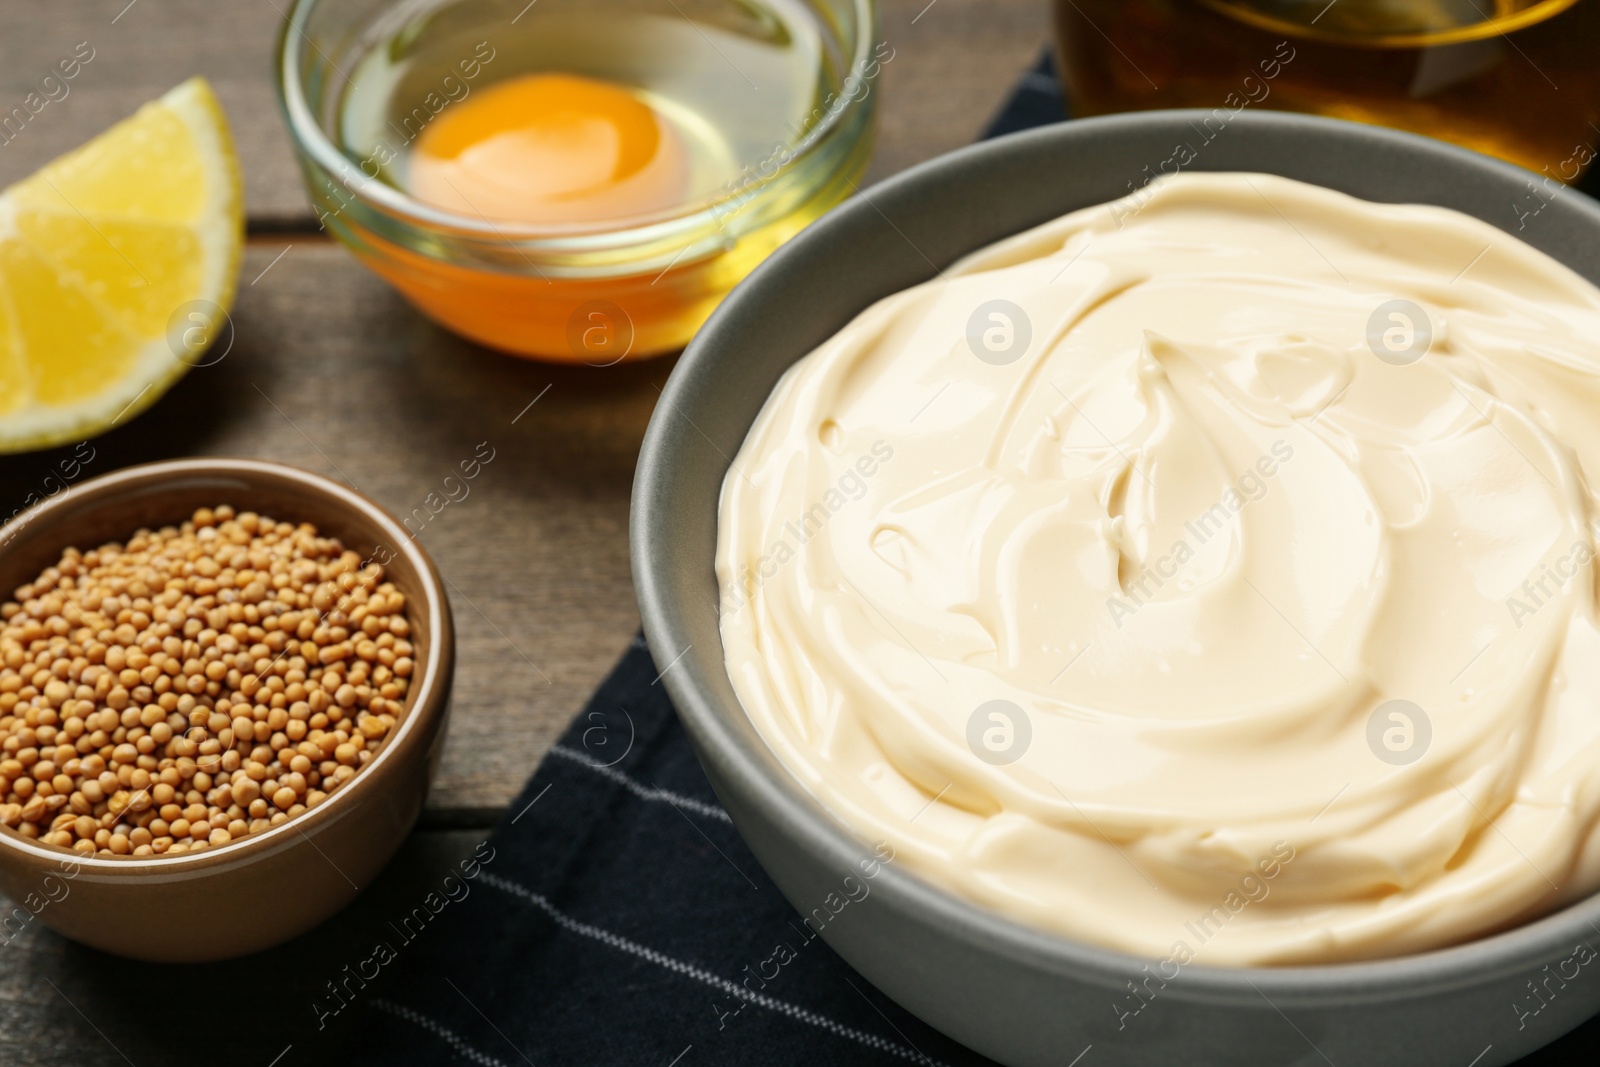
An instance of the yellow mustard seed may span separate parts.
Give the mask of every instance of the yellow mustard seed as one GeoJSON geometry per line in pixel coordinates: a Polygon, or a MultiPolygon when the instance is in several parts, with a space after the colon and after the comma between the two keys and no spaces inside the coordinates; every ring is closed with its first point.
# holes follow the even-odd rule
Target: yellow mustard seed
{"type": "Polygon", "coordinates": [[[136,531],[127,541],[85,551],[73,547],[0,607],[0,825],[31,839],[87,854],[142,857],[179,854],[222,846],[295,818],[349,782],[396,725],[415,665],[404,596],[384,579],[383,571],[308,524],[293,525],[226,506],[199,509],[182,525],[136,531]]]}

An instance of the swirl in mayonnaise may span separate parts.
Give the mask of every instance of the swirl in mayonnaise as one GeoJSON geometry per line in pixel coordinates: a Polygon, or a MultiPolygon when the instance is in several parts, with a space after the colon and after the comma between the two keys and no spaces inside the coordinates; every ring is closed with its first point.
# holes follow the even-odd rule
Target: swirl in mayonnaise
{"type": "Polygon", "coordinates": [[[1163,178],[1127,202],[1080,211],[971,255],[935,280],[880,301],[785,374],[756,421],[722,488],[717,558],[727,670],[747,713],[783,763],[823,806],[867,840],[885,840],[923,877],[1017,920],[1140,955],[1217,964],[1288,964],[1382,957],[1450,944],[1524,920],[1600,887],[1600,634],[1596,634],[1592,472],[1600,471],[1600,289],[1495,227],[1440,207],[1378,205],[1269,175],[1216,174],[1163,178]]]}

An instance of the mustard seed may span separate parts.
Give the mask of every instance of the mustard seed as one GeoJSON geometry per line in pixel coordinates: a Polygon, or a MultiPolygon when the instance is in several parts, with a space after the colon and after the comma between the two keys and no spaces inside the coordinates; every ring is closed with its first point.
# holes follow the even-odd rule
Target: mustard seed
{"type": "Polygon", "coordinates": [[[394,728],[415,668],[404,596],[372,565],[307,524],[294,525],[224,506],[198,510],[183,524],[136,531],[126,542],[84,551],[73,547],[0,606],[0,825],[47,844],[105,856],[173,855],[223,846],[298,816],[350,781],[394,728]]]}

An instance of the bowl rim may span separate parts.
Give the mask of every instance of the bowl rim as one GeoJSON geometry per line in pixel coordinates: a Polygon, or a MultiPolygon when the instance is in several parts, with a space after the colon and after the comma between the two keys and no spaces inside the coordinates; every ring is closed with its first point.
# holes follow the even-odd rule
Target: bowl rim
{"type": "MultiPolygon", "coordinates": [[[[338,175],[346,189],[410,227],[448,231],[471,238],[534,248],[545,241],[558,250],[568,241],[605,237],[613,241],[650,240],[679,233],[696,234],[705,226],[717,227],[721,205],[738,197],[702,196],[666,209],[634,217],[574,223],[534,224],[457,213],[425,203],[365,172],[333,142],[314,116],[296,67],[309,48],[317,50],[304,28],[314,9],[329,0],[294,0],[280,21],[274,56],[274,77],[278,102],[296,152],[331,175],[338,175]]],[[[769,188],[803,159],[809,159],[872,94],[871,88],[828,115],[807,133],[784,144],[804,146],[769,179],[762,179],[756,193],[769,188]]],[[[878,28],[878,0],[847,0],[856,18],[856,38],[850,51],[845,79],[857,77],[872,53],[878,28]]],[[[822,25],[824,20],[807,5],[813,24],[822,25]]]]}
{"type": "MultiPolygon", "coordinates": [[[[773,253],[730,293],[694,338],[668,378],[642,443],[631,500],[630,550],[644,633],[659,665],[690,645],[688,611],[673,595],[673,569],[657,531],[671,529],[676,500],[662,489],[676,464],[667,413],[683,410],[685,400],[716,367],[722,332],[751,313],[752,292],[787,259],[853,228],[856,219],[883,215],[875,200],[891,196],[908,205],[938,195],[941,176],[995,160],[1021,146],[1059,142],[1091,145],[1097,137],[1131,133],[1149,135],[1152,145],[1170,145],[1170,136],[1212,115],[1205,109],[1168,109],[1076,119],[980,141],[913,166],[853,196],[773,253]]],[[[1600,933],[1600,890],[1537,918],[1457,944],[1387,958],[1286,966],[1185,964],[1161,995],[1214,1004],[1259,1003],[1270,989],[1273,1006],[1376,1003],[1430,997],[1517,973],[1600,933]]],[[[848,871],[870,846],[857,832],[823,807],[762,740],[750,746],[731,723],[747,715],[741,707],[724,708],[700,679],[695,657],[685,656],[661,677],[698,754],[808,855],[848,871]]],[[[884,864],[873,887],[882,904],[967,946],[1047,974],[1085,976],[1114,990],[1156,959],[1062,935],[1003,915],[898,865],[884,864]]],[[[1397,130],[1305,114],[1261,110],[1235,113],[1229,121],[1268,136],[1308,136],[1354,145],[1378,155],[1405,156],[1439,167],[1478,172],[1520,188],[1539,174],[1452,144],[1397,130]]],[[[1575,194],[1562,199],[1600,236],[1600,204],[1575,194]]],[[[930,260],[928,278],[940,270],[930,260]]]]}
{"type": "MultiPolygon", "coordinates": [[[[1575,4],[1577,0],[1534,0],[1534,2],[1506,16],[1435,32],[1416,29],[1384,36],[1384,48],[1432,48],[1479,41],[1513,33],[1564,12],[1575,4]]],[[[1306,22],[1300,22],[1241,4],[1230,4],[1229,13],[1248,25],[1275,34],[1301,36],[1316,42],[1359,47],[1368,43],[1362,35],[1340,32],[1337,28],[1315,26],[1316,18],[1306,22]]]]}
{"type": "MultiPolygon", "coordinates": [[[[33,860],[76,864],[87,875],[181,876],[200,872],[195,869],[251,861],[295,843],[292,833],[309,842],[308,831],[342,817],[352,796],[379,782],[400,749],[410,747],[424,731],[422,722],[440,717],[447,701],[453,657],[453,624],[438,570],[422,548],[387,511],[359,492],[316,473],[282,463],[242,458],[194,458],[147,463],[121,468],[74,485],[24,511],[0,527],[0,554],[20,530],[43,519],[62,518],[87,495],[108,500],[185,477],[269,477],[286,480],[307,496],[317,496],[376,525],[390,539],[386,544],[405,557],[420,577],[418,593],[426,607],[430,639],[396,732],[385,740],[379,753],[344,787],[328,795],[325,802],[281,824],[222,846],[173,856],[103,857],[36,842],[7,827],[0,827],[0,847],[21,853],[33,860]]],[[[0,591],[0,600],[10,601],[11,590],[0,591]]],[[[172,524],[151,522],[149,528],[172,524]]]]}

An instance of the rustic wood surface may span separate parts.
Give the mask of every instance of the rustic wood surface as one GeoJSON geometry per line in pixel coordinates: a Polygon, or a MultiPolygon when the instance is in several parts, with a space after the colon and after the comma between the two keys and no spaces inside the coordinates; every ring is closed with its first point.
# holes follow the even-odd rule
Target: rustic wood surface
{"type": "MultiPolygon", "coordinates": [[[[276,102],[272,69],[276,30],[291,0],[81,0],[46,6],[26,0],[0,0],[0,114],[17,107],[59,60],[84,43],[94,53],[60,99],[52,101],[28,122],[21,135],[0,147],[0,185],[25,175],[193,74],[206,76],[228,112],[243,163],[252,231],[304,230],[311,218],[276,102]]],[[[1049,34],[1045,0],[887,0],[881,4],[881,35],[894,48],[894,58],[882,71],[879,145],[869,179],[880,178],[973,140],[1018,76],[1036,59],[1049,34]]]]}
{"type": "MultiPolygon", "coordinates": [[[[340,916],[291,944],[235,965],[154,968],[116,960],[61,939],[35,923],[0,949],[0,1065],[194,1064],[204,1055],[280,1067],[326,1062],[327,1049],[289,1049],[276,1013],[305,1014],[310,997],[390,903],[408,905],[488,828],[626,645],[638,625],[627,556],[628,498],[638,446],[671,359],[601,370],[552,367],[489,353],[433,327],[314,228],[275,102],[270,61],[284,0],[82,0],[49,6],[5,0],[0,3],[0,112],[10,112],[57,61],[86,41],[94,54],[60,99],[51,102],[0,150],[0,185],[16,180],[194,72],[210,78],[229,114],[244,164],[251,238],[240,281],[234,346],[219,364],[195,371],[147,413],[98,440],[85,476],[139,462],[189,455],[245,455],[284,461],[346,480],[398,514],[410,513],[457,462],[486,441],[495,454],[466,497],[434,517],[419,535],[451,584],[460,648],[449,742],[422,827],[383,877],[340,916]]],[[[879,78],[880,136],[870,178],[880,178],[973,140],[1048,40],[1044,0],[888,0],[881,33],[896,51],[879,78]]],[[[0,458],[0,514],[7,514],[42,483],[56,455],[0,458]]]]}
{"type": "MultiPolygon", "coordinates": [[[[496,455],[464,499],[435,517],[419,535],[450,582],[461,642],[449,746],[429,806],[439,818],[490,812],[505,805],[638,627],[626,548],[628,498],[637,448],[671,359],[601,370],[561,368],[509,358],[460,341],[421,318],[335,244],[316,235],[276,107],[270,64],[279,0],[222,4],[183,0],[113,0],[52,7],[48,20],[12,0],[0,9],[0,105],[23,96],[55,59],[87,40],[95,51],[63,99],[46,106],[0,154],[0,183],[15,180],[195,70],[211,78],[228,109],[244,164],[252,239],[241,274],[234,347],[220,363],[194,372],[148,413],[98,440],[89,473],[181,455],[248,455],[286,461],[348,481],[398,515],[410,514],[458,461],[486,440],[496,455]]],[[[881,136],[872,176],[881,177],[972,140],[1046,41],[1047,21],[1040,0],[895,0],[883,13],[883,34],[896,51],[880,77],[881,136]]],[[[57,457],[44,454],[0,460],[0,504],[21,500],[43,480],[57,457]]]]}

